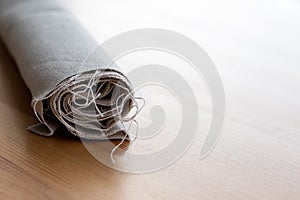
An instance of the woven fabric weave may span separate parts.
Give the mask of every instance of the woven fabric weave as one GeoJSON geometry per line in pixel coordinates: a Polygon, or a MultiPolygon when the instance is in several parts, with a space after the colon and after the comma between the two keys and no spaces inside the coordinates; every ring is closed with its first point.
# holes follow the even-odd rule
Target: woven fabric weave
{"type": "Polygon", "coordinates": [[[74,16],[56,1],[26,0],[0,0],[0,36],[17,64],[20,72],[32,95],[32,107],[40,123],[29,127],[30,130],[38,134],[51,136],[58,127],[63,125],[73,134],[83,138],[92,139],[122,138],[125,130],[120,121],[130,110],[132,102],[132,85],[117,65],[113,64],[108,67],[109,57],[102,51],[97,51],[97,55],[87,62],[85,60],[91,51],[96,48],[98,44],[93,38],[82,26],[74,16]]]}

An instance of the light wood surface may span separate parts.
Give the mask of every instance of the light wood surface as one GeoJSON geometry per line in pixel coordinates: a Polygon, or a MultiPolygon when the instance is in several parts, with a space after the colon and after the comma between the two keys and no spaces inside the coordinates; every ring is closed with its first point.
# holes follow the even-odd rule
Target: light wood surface
{"type": "MultiPolygon", "coordinates": [[[[148,27],[156,27],[169,29],[183,33],[198,43],[204,48],[215,63],[223,80],[227,99],[227,113],[226,122],[221,139],[212,153],[204,160],[199,159],[201,135],[182,158],[169,167],[154,173],[136,175],[119,172],[105,166],[92,157],[79,140],[69,136],[63,131],[52,137],[43,137],[32,134],[25,130],[27,126],[36,122],[30,107],[30,94],[23,82],[14,63],[1,42],[0,47],[0,183],[0,199],[240,199],[291,199],[300,200],[300,42],[300,5],[298,1],[196,1],[159,1],[144,2],[138,1],[112,1],[105,4],[101,1],[76,1],[66,0],[65,2],[97,39],[100,43],[116,34],[137,28],[148,27]]],[[[204,118],[208,115],[204,108],[204,118]]]]}

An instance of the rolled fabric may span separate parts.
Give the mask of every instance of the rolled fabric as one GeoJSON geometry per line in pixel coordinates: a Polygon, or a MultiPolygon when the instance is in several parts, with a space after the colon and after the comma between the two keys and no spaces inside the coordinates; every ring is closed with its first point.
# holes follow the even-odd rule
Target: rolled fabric
{"type": "Polygon", "coordinates": [[[122,121],[124,116],[129,113],[133,103],[133,89],[130,82],[124,75],[116,64],[107,65],[111,59],[99,48],[92,59],[85,60],[89,53],[99,45],[93,38],[81,25],[74,16],[56,1],[26,0],[0,0],[0,36],[17,64],[20,72],[32,95],[32,107],[40,123],[28,127],[33,132],[42,135],[51,136],[59,126],[64,125],[73,135],[88,139],[111,139],[124,137],[125,131],[122,121]]]}

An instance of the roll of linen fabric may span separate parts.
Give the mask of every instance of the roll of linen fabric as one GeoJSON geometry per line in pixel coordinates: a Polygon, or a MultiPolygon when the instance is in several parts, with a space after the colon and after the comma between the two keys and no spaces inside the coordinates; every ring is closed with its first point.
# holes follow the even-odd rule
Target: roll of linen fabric
{"type": "Polygon", "coordinates": [[[88,139],[106,139],[123,138],[125,134],[125,129],[122,122],[122,117],[129,113],[133,101],[131,84],[118,67],[114,64],[107,66],[109,58],[102,50],[97,49],[97,54],[91,59],[84,61],[90,52],[97,47],[97,43],[93,38],[81,25],[74,16],[56,1],[30,0],[0,0],[0,36],[14,59],[24,80],[32,94],[32,107],[40,123],[30,126],[28,129],[37,134],[48,136],[52,135],[59,126],[65,126],[73,135],[88,139]]]}

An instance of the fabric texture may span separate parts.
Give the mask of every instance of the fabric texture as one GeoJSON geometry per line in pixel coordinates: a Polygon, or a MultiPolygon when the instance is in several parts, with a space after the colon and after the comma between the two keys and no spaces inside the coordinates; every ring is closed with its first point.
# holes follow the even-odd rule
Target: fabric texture
{"type": "Polygon", "coordinates": [[[126,78],[117,65],[113,64],[108,67],[109,57],[101,50],[97,50],[97,55],[87,61],[84,61],[91,51],[96,48],[98,44],[93,38],[81,25],[74,16],[58,3],[54,1],[28,0],[0,0],[0,36],[17,64],[20,72],[32,95],[32,107],[40,123],[29,127],[30,130],[38,134],[49,136],[53,134],[58,127],[63,125],[73,134],[83,138],[92,139],[122,138],[125,130],[122,121],[123,117],[130,112],[133,102],[133,90],[130,81],[126,78]]]}

